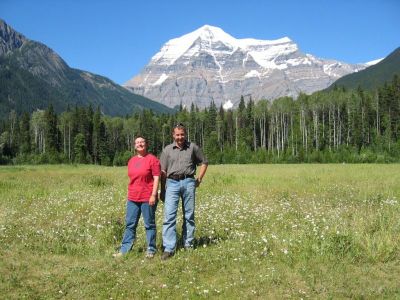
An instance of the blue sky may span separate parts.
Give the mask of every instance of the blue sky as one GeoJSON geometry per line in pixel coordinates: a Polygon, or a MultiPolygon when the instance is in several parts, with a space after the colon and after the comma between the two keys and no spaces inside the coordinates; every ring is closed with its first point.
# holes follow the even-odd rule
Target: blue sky
{"type": "Polygon", "coordinates": [[[45,44],[54,50],[66,61],[69,66],[105,76],[120,84],[137,74],[150,60],[168,40],[190,32],[206,24],[217,26],[236,38],[276,39],[287,36],[297,43],[302,52],[309,53],[321,58],[329,58],[351,63],[365,62],[384,57],[400,45],[400,0],[306,0],[300,1],[224,0],[180,1],[126,0],[0,0],[0,18],[28,38],[45,44]]]}

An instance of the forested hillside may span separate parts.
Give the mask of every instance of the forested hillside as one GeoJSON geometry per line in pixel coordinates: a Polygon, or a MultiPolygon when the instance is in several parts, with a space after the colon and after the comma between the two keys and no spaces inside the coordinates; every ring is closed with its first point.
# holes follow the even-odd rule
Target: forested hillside
{"type": "Polygon", "coordinates": [[[273,102],[262,100],[255,103],[251,100],[246,104],[242,97],[238,109],[225,111],[213,104],[203,111],[192,105],[189,110],[181,108],[178,113],[157,115],[147,109],[124,118],[104,116],[97,110],[90,107],[76,107],[56,115],[52,106],[45,110],[39,110],[19,117],[14,111],[0,125],[0,151],[2,163],[50,163],[63,162],[90,163],[108,165],[123,165],[132,154],[132,142],[138,133],[150,138],[150,150],[159,155],[163,147],[171,141],[171,127],[178,121],[186,124],[188,139],[203,147],[211,163],[311,162],[381,162],[400,161],[400,79],[396,75],[391,82],[373,92],[368,92],[361,89],[354,91],[347,91],[338,88],[329,92],[318,92],[309,96],[302,93],[297,100],[287,97],[278,99],[273,102]]]}
{"type": "Polygon", "coordinates": [[[372,91],[380,87],[386,82],[390,81],[396,74],[399,75],[400,73],[400,46],[378,63],[358,72],[351,73],[340,78],[331,85],[327,90],[331,90],[337,87],[343,87],[347,89],[356,89],[360,87],[365,90],[372,91]]]}

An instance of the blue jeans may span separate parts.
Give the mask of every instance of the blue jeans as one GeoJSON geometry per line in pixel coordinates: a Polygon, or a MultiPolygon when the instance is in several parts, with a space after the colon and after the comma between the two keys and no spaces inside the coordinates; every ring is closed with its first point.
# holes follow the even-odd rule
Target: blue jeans
{"type": "Polygon", "coordinates": [[[182,231],[183,247],[192,247],[194,238],[195,226],[195,213],[194,215],[195,207],[195,178],[187,178],[182,180],[167,179],[166,186],[166,192],[164,206],[163,239],[164,252],[174,252],[176,247],[176,223],[178,206],[180,196],[182,199],[183,222],[182,231]]]}
{"type": "Polygon", "coordinates": [[[126,225],[124,234],[120,250],[121,253],[126,253],[131,250],[136,238],[136,231],[137,225],[139,221],[141,213],[143,214],[144,226],[145,226],[147,243],[147,252],[152,253],[156,253],[156,226],[155,219],[156,203],[154,206],[150,206],[147,202],[136,202],[128,200],[126,206],[126,225]]]}

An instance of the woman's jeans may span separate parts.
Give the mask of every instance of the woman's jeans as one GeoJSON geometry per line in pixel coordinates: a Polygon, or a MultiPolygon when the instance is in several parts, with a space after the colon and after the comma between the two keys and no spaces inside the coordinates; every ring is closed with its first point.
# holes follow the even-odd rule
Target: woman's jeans
{"type": "Polygon", "coordinates": [[[136,230],[141,214],[143,215],[144,224],[146,232],[147,244],[147,253],[156,253],[156,224],[155,219],[156,203],[154,206],[150,206],[148,202],[136,202],[127,200],[126,209],[126,225],[124,234],[120,250],[121,253],[126,253],[131,250],[136,238],[136,230]]]}
{"type": "Polygon", "coordinates": [[[182,180],[167,179],[166,186],[166,192],[164,206],[163,239],[164,252],[174,252],[176,247],[176,225],[178,205],[180,196],[182,200],[183,221],[182,230],[183,247],[188,248],[193,246],[195,227],[195,178],[187,178],[182,180]]]}

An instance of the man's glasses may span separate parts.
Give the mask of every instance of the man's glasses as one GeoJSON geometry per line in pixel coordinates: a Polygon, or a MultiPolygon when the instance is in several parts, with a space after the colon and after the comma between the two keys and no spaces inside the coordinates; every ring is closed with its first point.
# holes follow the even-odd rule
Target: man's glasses
{"type": "Polygon", "coordinates": [[[185,125],[182,123],[177,123],[176,126],[175,124],[173,128],[185,128],[185,125]]]}

